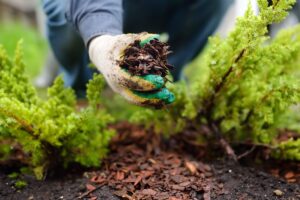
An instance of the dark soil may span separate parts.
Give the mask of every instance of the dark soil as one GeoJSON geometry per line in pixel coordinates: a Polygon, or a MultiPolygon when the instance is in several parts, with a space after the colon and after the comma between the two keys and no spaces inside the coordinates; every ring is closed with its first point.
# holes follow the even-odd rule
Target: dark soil
{"type": "MultiPolygon", "coordinates": [[[[245,200],[252,199],[262,200],[291,199],[300,199],[300,172],[299,163],[284,162],[285,166],[272,160],[266,165],[261,165],[262,171],[256,168],[244,166],[235,162],[216,158],[208,161],[205,157],[206,151],[200,147],[196,147],[177,137],[166,140],[158,136],[145,131],[141,128],[129,126],[128,124],[121,124],[116,127],[120,134],[114,140],[111,146],[111,152],[100,170],[95,170],[68,172],[64,175],[48,176],[45,181],[37,181],[31,176],[21,177],[29,184],[23,190],[14,189],[15,180],[7,178],[7,171],[0,171],[0,199],[8,200],[13,199],[19,200],[36,199],[40,200],[63,199],[99,199],[107,200],[128,199],[179,200],[214,199],[245,200]],[[268,171],[280,177],[274,176],[262,170],[268,171]],[[279,176],[285,177],[290,183],[279,176]]],[[[242,163],[252,163],[250,155],[248,161],[245,157],[242,163]]]]}
{"type": "Polygon", "coordinates": [[[167,63],[167,57],[170,52],[169,47],[166,43],[161,42],[157,39],[153,39],[148,43],[143,46],[140,45],[141,40],[137,40],[126,49],[125,50],[124,55],[122,59],[119,64],[121,68],[126,69],[132,75],[136,75],[141,76],[151,74],[158,75],[164,77],[168,74],[169,70],[170,70],[174,67],[167,63]]]}

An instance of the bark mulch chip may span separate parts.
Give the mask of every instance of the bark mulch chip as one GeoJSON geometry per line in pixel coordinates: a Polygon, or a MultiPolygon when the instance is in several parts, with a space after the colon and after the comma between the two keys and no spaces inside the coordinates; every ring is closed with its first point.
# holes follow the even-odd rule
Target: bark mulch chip
{"type": "Polygon", "coordinates": [[[167,56],[172,52],[169,51],[169,47],[165,42],[161,42],[157,39],[153,39],[148,43],[143,46],[140,45],[140,40],[134,41],[126,50],[125,48],[124,54],[122,59],[119,63],[120,67],[127,70],[132,75],[136,75],[141,76],[151,74],[158,75],[164,77],[168,74],[169,70],[173,69],[172,65],[168,64],[167,60],[167,56]]]}

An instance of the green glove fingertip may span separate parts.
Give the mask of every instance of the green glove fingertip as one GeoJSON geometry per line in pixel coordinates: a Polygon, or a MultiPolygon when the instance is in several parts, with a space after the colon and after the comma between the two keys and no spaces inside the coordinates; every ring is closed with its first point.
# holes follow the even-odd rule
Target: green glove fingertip
{"type": "Polygon", "coordinates": [[[164,78],[160,76],[156,75],[154,75],[150,74],[150,75],[141,76],[141,78],[149,82],[154,85],[154,87],[155,89],[159,89],[163,87],[165,83],[164,78]]]}
{"type": "Polygon", "coordinates": [[[153,35],[152,35],[146,39],[145,39],[140,42],[140,46],[142,47],[146,44],[150,42],[151,40],[155,39],[159,39],[160,37],[160,35],[159,34],[155,34],[153,35]]]}
{"type": "Polygon", "coordinates": [[[162,99],[166,104],[170,104],[174,102],[175,101],[175,97],[173,93],[168,90],[167,88],[163,88],[158,94],[159,99],[162,99]]]}
{"type": "Polygon", "coordinates": [[[156,99],[161,100],[166,104],[170,104],[174,102],[175,101],[175,97],[173,93],[171,93],[168,89],[164,88],[163,89],[157,92],[152,93],[146,92],[142,92],[132,91],[138,96],[147,99],[156,99]]]}
{"type": "Polygon", "coordinates": [[[176,99],[174,94],[170,92],[168,99],[166,100],[165,101],[166,104],[170,104],[174,102],[175,100],[176,99]]]}

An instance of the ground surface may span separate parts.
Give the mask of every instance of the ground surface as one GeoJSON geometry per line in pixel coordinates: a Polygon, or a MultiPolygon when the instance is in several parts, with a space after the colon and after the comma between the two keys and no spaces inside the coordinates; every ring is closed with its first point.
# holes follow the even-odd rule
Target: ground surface
{"type": "Polygon", "coordinates": [[[185,200],[202,199],[206,200],[213,199],[246,200],[250,199],[267,200],[286,199],[293,200],[300,199],[299,163],[274,163],[260,166],[262,170],[244,165],[251,159],[242,161],[243,165],[237,163],[216,158],[212,160],[205,159],[201,149],[192,152],[188,151],[195,148],[177,138],[166,141],[156,136],[146,132],[136,127],[131,127],[123,124],[117,127],[120,133],[111,146],[111,152],[103,164],[101,170],[90,170],[86,172],[69,172],[64,175],[60,174],[53,177],[49,177],[44,181],[36,181],[33,177],[27,176],[22,177],[29,185],[21,190],[16,190],[13,186],[16,181],[8,178],[4,171],[0,171],[0,199],[7,200],[14,199],[18,200],[27,199],[49,200],[56,199],[101,199],[105,200],[130,199],[185,200]],[[284,176],[288,181],[275,176],[284,176]],[[272,175],[263,171],[263,169],[272,173],[272,175]]]}

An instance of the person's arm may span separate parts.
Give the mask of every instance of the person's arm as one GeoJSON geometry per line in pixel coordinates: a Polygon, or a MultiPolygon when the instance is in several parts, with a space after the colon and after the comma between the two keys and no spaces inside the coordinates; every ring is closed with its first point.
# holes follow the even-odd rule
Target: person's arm
{"type": "Polygon", "coordinates": [[[84,41],[86,45],[90,42],[90,40],[97,36],[108,34],[109,35],[115,35],[122,34],[123,16],[122,4],[122,0],[68,0],[71,2],[67,6],[66,14],[67,20],[73,24],[79,32],[84,41]]]}
{"type": "Polygon", "coordinates": [[[122,13],[122,0],[69,0],[70,2],[67,8],[67,19],[76,27],[88,48],[89,55],[91,60],[95,65],[97,69],[101,72],[112,89],[123,96],[129,101],[136,104],[146,106],[152,106],[157,107],[161,105],[172,103],[174,100],[174,96],[170,91],[165,88],[165,80],[161,77],[157,75],[135,76],[131,75],[120,67],[118,64],[125,49],[136,40],[146,41],[148,42],[152,39],[157,38],[157,35],[144,33],[138,34],[122,34],[122,13]]]}

